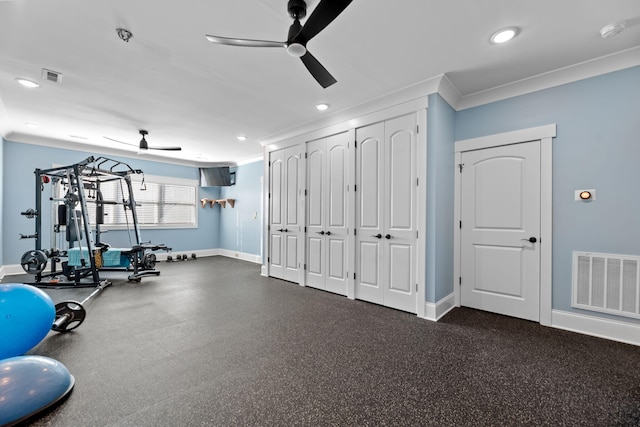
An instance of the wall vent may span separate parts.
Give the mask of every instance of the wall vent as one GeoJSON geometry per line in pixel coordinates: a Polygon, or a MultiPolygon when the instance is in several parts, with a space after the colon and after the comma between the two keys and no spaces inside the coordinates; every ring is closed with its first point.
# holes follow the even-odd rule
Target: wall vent
{"type": "Polygon", "coordinates": [[[573,266],[572,307],[640,319],[640,256],[632,256],[583,252],[573,252],[573,266]]]}
{"type": "Polygon", "coordinates": [[[58,84],[62,84],[62,74],[58,72],[46,69],[43,68],[42,71],[43,79],[50,82],[58,84]]]}

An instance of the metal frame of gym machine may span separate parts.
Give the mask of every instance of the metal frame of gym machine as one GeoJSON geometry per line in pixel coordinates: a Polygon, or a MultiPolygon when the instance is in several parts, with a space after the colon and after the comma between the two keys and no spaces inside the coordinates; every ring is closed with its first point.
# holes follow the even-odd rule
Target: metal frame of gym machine
{"type": "MultiPolygon", "coordinates": [[[[152,251],[160,250],[171,251],[165,244],[152,245],[148,242],[142,242],[141,238],[131,180],[131,175],[144,173],[138,169],[133,169],[126,163],[103,157],[95,158],[91,156],[81,162],[66,166],[47,169],[35,169],[36,207],[21,214],[30,217],[35,217],[35,234],[27,236],[21,234],[21,238],[35,238],[35,251],[27,251],[20,262],[27,273],[35,274],[35,282],[29,283],[41,287],[100,287],[108,286],[108,282],[100,279],[99,271],[131,271],[131,267],[110,268],[96,266],[96,251],[100,251],[104,246],[100,241],[101,231],[98,217],[95,226],[96,241],[94,244],[87,206],[87,201],[96,203],[97,211],[109,204],[122,205],[124,210],[130,209],[136,241],[132,248],[122,252],[131,262],[134,271],[128,276],[128,280],[139,282],[143,276],[161,274],[155,267],[156,258],[152,251]],[[62,198],[57,198],[52,194],[51,201],[55,203],[63,202],[67,209],[66,228],[74,226],[75,230],[64,230],[76,236],[73,242],[78,242],[81,266],[68,266],[68,253],[52,247],[50,251],[42,249],[42,200],[43,184],[52,181],[52,189],[58,183],[68,186],[67,194],[62,198]],[[130,197],[121,201],[109,201],[101,200],[100,183],[124,179],[130,197]],[[63,257],[67,257],[67,266],[61,270],[57,270],[57,264],[63,257]],[[44,283],[43,278],[54,278],[64,274],[68,281],[52,280],[44,283]],[[83,253],[82,235],[86,238],[88,265],[83,253]],[[88,200],[84,190],[95,191],[96,200],[88,200]],[[45,272],[47,259],[52,259],[50,272],[45,272]],[[81,281],[88,277],[92,278],[90,282],[81,281]],[[76,208],[79,204],[81,219],[76,208]]],[[[53,233],[60,232],[59,223],[53,233]]],[[[131,231],[127,221],[129,234],[131,231]]]]}

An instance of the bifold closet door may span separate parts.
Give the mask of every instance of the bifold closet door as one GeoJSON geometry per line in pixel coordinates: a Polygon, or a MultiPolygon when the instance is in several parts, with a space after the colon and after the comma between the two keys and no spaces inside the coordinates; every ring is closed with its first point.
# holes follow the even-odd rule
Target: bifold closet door
{"type": "Polygon", "coordinates": [[[416,300],[416,271],[417,215],[417,205],[416,113],[356,129],[357,158],[356,258],[356,298],[415,313],[417,309],[416,300]]]}
{"type": "Polygon", "coordinates": [[[344,295],[347,295],[347,220],[348,150],[347,151],[348,136],[347,132],[307,143],[307,258],[306,285],[344,295]]]}
{"type": "Polygon", "coordinates": [[[304,177],[303,158],[303,149],[300,145],[272,152],[271,151],[269,166],[270,170],[269,215],[269,256],[268,260],[270,276],[294,282],[299,282],[300,258],[300,246],[303,242],[303,230],[299,201],[304,177]]]}

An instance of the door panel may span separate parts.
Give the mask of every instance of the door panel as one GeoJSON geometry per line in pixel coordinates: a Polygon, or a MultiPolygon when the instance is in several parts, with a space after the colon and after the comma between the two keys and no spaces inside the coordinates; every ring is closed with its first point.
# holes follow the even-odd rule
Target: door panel
{"type": "Polygon", "coordinates": [[[286,280],[299,283],[300,279],[299,274],[299,270],[301,266],[299,246],[303,235],[303,228],[301,223],[304,219],[300,214],[299,209],[300,191],[303,187],[302,182],[304,178],[301,174],[302,170],[303,154],[301,146],[295,146],[290,148],[285,149],[284,160],[285,167],[284,186],[287,192],[284,196],[286,205],[285,241],[286,245],[284,253],[286,257],[285,262],[286,267],[284,271],[283,278],[286,280]]]}
{"type": "Polygon", "coordinates": [[[356,264],[357,268],[355,298],[383,305],[383,277],[386,273],[383,267],[383,246],[382,237],[384,230],[383,217],[384,177],[384,123],[376,123],[356,130],[357,152],[357,207],[357,244],[356,264]]]}
{"type": "Polygon", "coordinates": [[[532,243],[527,240],[531,237],[540,238],[540,146],[539,141],[530,142],[461,153],[461,157],[464,165],[461,180],[461,272],[462,276],[461,305],[535,321],[539,321],[540,261],[539,242],[532,243]]]}
{"type": "Polygon", "coordinates": [[[299,283],[299,241],[301,233],[299,208],[298,204],[301,175],[302,149],[298,146],[276,151],[270,153],[269,241],[269,276],[299,283]]]}
{"type": "Polygon", "coordinates": [[[307,143],[308,160],[307,165],[307,208],[308,212],[307,231],[307,264],[306,285],[345,295],[347,294],[346,250],[347,236],[347,175],[348,171],[347,156],[347,134],[343,133],[307,143]]]}
{"type": "Polygon", "coordinates": [[[415,246],[417,238],[416,208],[415,201],[417,196],[416,129],[417,118],[415,114],[411,114],[361,128],[356,130],[357,150],[358,205],[357,210],[357,236],[359,252],[356,256],[358,275],[356,279],[356,298],[415,313],[417,309],[415,285],[415,246]]]}
{"type": "Polygon", "coordinates": [[[269,275],[281,279],[284,277],[283,253],[282,231],[278,231],[284,228],[283,200],[282,193],[282,188],[284,180],[284,149],[279,151],[270,153],[270,181],[269,192],[270,196],[269,233],[269,275]]]}

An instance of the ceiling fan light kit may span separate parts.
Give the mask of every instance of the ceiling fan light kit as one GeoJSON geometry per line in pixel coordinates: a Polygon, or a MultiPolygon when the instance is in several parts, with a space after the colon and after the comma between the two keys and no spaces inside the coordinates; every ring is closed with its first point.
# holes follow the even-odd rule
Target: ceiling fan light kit
{"type": "Polygon", "coordinates": [[[314,37],[323,30],[345,10],[352,0],[321,0],[304,24],[301,25],[300,20],[306,16],[307,6],[305,0],[288,0],[287,7],[289,15],[294,21],[290,27],[288,33],[287,41],[283,42],[263,40],[255,40],[223,37],[212,35],[205,36],[210,42],[234,46],[255,47],[284,47],[291,56],[299,57],[307,69],[322,87],[326,88],[337,82],[336,80],[307,49],[307,43],[314,37]]]}

